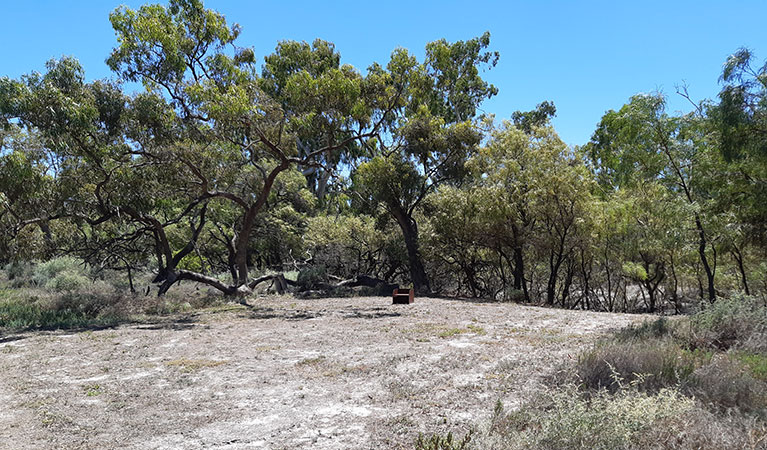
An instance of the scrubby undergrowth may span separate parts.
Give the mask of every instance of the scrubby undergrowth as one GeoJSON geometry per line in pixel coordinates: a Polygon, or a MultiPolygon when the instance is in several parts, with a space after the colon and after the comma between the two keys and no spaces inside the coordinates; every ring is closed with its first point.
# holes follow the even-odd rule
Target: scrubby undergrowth
{"type": "Polygon", "coordinates": [[[721,300],[686,318],[669,319],[661,318],[617,331],[580,355],[573,366],[563,368],[549,380],[549,389],[531,397],[518,409],[506,412],[499,402],[491,419],[462,439],[435,435],[428,438],[421,436],[415,446],[420,449],[575,449],[618,449],[641,448],[694,449],[706,448],[729,449],[766,449],[767,442],[767,307],[751,298],[735,297],[721,300]]]}
{"type": "MultiPolygon", "coordinates": [[[[141,321],[147,317],[171,314],[216,305],[225,300],[219,295],[210,294],[194,285],[185,285],[161,298],[147,292],[132,293],[123,278],[107,272],[95,273],[80,261],[71,257],[60,257],[39,264],[25,263],[10,264],[0,271],[0,331],[9,332],[40,329],[65,329],[110,326],[130,321],[141,321]]],[[[148,280],[152,276],[147,273],[137,275],[148,280]]]]}

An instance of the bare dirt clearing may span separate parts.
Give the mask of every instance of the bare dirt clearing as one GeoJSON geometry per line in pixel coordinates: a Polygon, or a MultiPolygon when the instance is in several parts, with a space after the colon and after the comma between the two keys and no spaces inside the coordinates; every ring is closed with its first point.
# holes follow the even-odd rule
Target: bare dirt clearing
{"type": "Polygon", "coordinates": [[[112,329],[72,332],[32,332],[0,339],[0,448],[410,448],[418,432],[463,432],[489,415],[498,398],[511,408],[535,388],[543,377],[606,331],[641,320],[643,316],[546,309],[507,304],[419,298],[413,305],[391,305],[391,299],[374,297],[309,300],[276,297],[256,300],[254,309],[232,306],[178,316],[160,323],[125,325],[112,329]]]}

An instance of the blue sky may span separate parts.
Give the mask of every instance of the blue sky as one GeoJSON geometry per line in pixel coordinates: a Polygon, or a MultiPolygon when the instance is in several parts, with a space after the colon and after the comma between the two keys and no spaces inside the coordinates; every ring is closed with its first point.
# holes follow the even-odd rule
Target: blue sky
{"type": "MultiPolygon", "coordinates": [[[[516,110],[529,110],[543,100],[553,100],[559,110],[554,124],[565,142],[575,146],[587,142],[604,111],[619,108],[633,94],[660,90],[669,96],[670,111],[689,111],[688,102],[675,94],[675,86],[686,83],[694,99],[714,98],[720,88],[717,82],[724,59],[742,45],[753,50],[761,62],[767,58],[767,1],[614,1],[592,2],[558,1],[517,2],[459,1],[398,1],[378,2],[350,1],[313,1],[267,2],[224,0],[207,0],[206,6],[224,13],[228,20],[242,25],[241,46],[253,46],[259,59],[272,51],[279,40],[289,39],[310,41],[317,37],[334,42],[344,61],[363,70],[373,61],[385,63],[394,47],[402,46],[422,56],[424,44],[443,37],[449,40],[467,39],[491,31],[491,47],[502,55],[497,67],[484,75],[500,89],[499,95],[484,104],[484,111],[506,119],[516,110]]],[[[0,76],[15,77],[34,70],[43,70],[46,59],[72,54],[82,62],[89,80],[112,76],[104,62],[116,41],[107,16],[119,4],[138,7],[145,1],[81,0],[67,2],[56,0],[4,1],[0,10],[0,76]]]]}

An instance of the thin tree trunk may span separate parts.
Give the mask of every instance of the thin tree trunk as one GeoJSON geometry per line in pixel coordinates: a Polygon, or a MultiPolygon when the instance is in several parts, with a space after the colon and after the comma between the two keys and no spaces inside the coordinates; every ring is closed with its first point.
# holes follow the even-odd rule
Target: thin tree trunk
{"type": "Polygon", "coordinates": [[[699,216],[696,213],[695,221],[699,236],[699,242],[698,251],[707,279],[707,283],[708,297],[709,301],[713,303],[716,299],[716,294],[714,282],[714,271],[713,271],[706,255],[707,240],[703,226],[699,216]]]}
{"type": "Polygon", "coordinates": [[[750,292],[747,280],[747,278],[743,262],[743,256],[741,251],[735,246],[732,254],[738,266],[739,271],[741,276],[741,280],[743,285],[745,294],[750,296],[750,292]]]}

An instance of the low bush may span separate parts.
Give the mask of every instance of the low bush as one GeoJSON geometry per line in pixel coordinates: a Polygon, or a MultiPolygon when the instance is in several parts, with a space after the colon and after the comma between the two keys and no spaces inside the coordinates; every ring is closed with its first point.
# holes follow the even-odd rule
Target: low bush
{"type": "Polygon", "coordinates": [[[735,414],[725,414],[715,413],[696,405],[696,407],[676,417],[668,417],[656,426],[646,429],[636,437],[634,448],[649,449],[678,449],[682,450],[705,449],[767,449],[767,424],[754,417],[735,414]]]}
{"type": "Polygon", "coordinates": [[[689,326],[680,328],[680,335],[688,345],[694,348],[704,347],[725,350],[733,348],[767,352],[767,306],[750,297],[735,296],[731,298],[722,298],[689,318],[689,326]]]}
{"type": "Polygon", "coordinates": [[[574,384],[549,390],[525,404],[517,410],[507,414],[498,405],[488,426],[480,432],[475,442],[475,448],[510,449],[613,449],[634,448],[643,433],[664,423],[667,419],[683,415],[694,408],[694,401],[682,395],[674,389],[664,389],[655,394],[649,394],[629,388],[620,390],[612,394],[603,389],[591,396],[584,396],[574,384]]]}
{"type": "Polygon", "coordinates": [[[618,331],[580,355],[574,367],[566,367],[549,380],[557,383],[512,412],[506,413],[498,405],[492,420],[477,429],[470,448],[487,449],[558,448],[585,449],[665,448],[671,449],[734,448],[767,449],[767,307],[749,298],[736,297],[720,300],[688,318],[670,320],[662,318],[618,331]]]}
{"type": "Polygon", "coordinates": [[[301,269],[297,276],[297,280],[296,281],[301,290],[309,290],[317,288],[328,281],[327,271],[325,266],[321,265],[312,266],[301,269]]]}
{"type": "Polygon", "coordinates": [[[669,339],[650,339],[643,342],[605,342],[580,355],[574,369],[575,378],[584,387],[590,389],[606,389],[614,393],[619,387],[616,375],[627,382],[637,384],[640,390],[651,391],[686,384],[694,370],[705,362],[711,355],[704,352],[695,352],[685,351],[669,339]]]}
{"type": "Polygon", "coordinates": [[[4,269],[11,287],[17,288],[29,285],[31,283],[34,272],[34,265],[30,262],[12,262],[6,265],[4,269]]]}
{"type": "Polygon", "coordinates": [[[746,413],[753,413],[767,417],[767,383],[754,378],[746,366],[728,355],[718,355],[711,362],[698,368],[692,375],[692,381],[686,388],[688,393],[714,408],[724,410],[736,409],[746,413]]]}
{"type": "Polygon", "coordinates": [[[672,337],[674,328],[669,320],[663,317],[650,321],[645,321],[638,325],[630,325],[616,332],[611,338],[616,341],[623,342],[640,341],[652,338],[657,338],[672,337]]]}
{"type": "Polygon", "coordinates": [[[0,328],[17,329],[44,328],[68,328],[84,324],[87,320],[83,315],[71,310],[63,311],[58,311],[47,307],[34,299],[23,301],[6,299],[0,302],[0,328]]]}
{"type": "MultiPolygon", "coordinates": [[[[32,279],[34,285],[42,287],[51,288],[56,287],[57,283],[54,280],[58,277],[65,277],[71,280],[80,277],[85,278],[86,270],[84,264],[79,260],[73,257],[67,256],[54,258],[45,262],[38,263],[34,268],[32,279]]],[[[61,283],[62,287],[66,288],[68,284],[74,283],[65,281],[61,283]]]]}
{"type": "Polygon", "coordinates": [[[767,355],[758,353],[753,353],[745,351],[742,351],[733,353],[732,357],[739,361],[747,367],[754,378],[767,382],[767,355]]]}
{"type": "Polygon", "coordinates": [[[455,438],[451,431],[446,435],[442,435],[434,434],[427,438],[424,434],[419,434],[415,444],[415,450],[460,450],[469,449],[471,440],[472,432],[468,432],[460,439],[455,438]]]}
{"type": "Polygon", "coordinates": [[[44,286],[49,291],[61,293],[69,293],[80,290],[87,286],[90,280],[80,273],[66,271],[57,274],[46,282],[44,286]]]}

